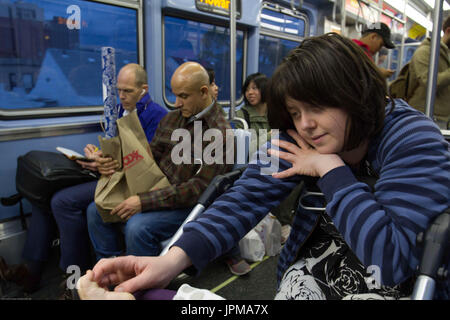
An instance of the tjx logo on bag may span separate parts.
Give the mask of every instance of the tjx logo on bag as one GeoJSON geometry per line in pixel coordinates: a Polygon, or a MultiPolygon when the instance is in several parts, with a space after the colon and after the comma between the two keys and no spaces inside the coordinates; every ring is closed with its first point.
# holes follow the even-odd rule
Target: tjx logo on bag
{"type": "Polygon", "coordinates": [[[123,161],[124,169],[126,170],[137,164],[140,160],[144,159],[142,155],[139,154],[138,150],[134,150],[136,151],[133,151],[127,155],[123,157],[123,161]]]}

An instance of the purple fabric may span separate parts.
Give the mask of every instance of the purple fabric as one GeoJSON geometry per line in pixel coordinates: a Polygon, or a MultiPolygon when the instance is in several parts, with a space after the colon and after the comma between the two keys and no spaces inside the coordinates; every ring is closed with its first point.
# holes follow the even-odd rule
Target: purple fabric
{"type": "Polygon", "coordinates": [[[177,292],[173,290],[163,289],[150,289],[148,290],[142,290],[134,293],[133,295],[135,296],[136,300],[172,300],[176,293],[177,292]]]}

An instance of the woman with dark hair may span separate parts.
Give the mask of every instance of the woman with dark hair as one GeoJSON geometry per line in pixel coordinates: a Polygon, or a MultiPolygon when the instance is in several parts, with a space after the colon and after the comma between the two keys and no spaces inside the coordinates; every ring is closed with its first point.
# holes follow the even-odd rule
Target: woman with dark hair
{"type": "MultiPolygon", "coordinates": [[[[263,73],[254,73],[247,77],[242,87],[242,91],[244,94],[244,106],[236,112],[236,116],[246,120],[248,127],[256,130],[261,129],[270,129],[267,118],[267,108],[265,96],[265,90],[268,79],[263,73]]],[[[237,122],[236,125],[237,128],[243,128],[241,123],[237,122]]]]}
{"type": "MultiPolygon", "coordinates": [[[[277,276],[279,283],[276,299],[346,299],[350,297],[397,298],[410,294],[409,286],[419,262],[421,251],[415,244],[417,234],[425,230],[436,217],[450,205],[448,173],[450,169],[449,146],[436,125],[428,118],[399,99],[395,101],[387,97],[386,85],[378,69],[359,47],[350,40],[335,34],[327,34],[305,39],[299,47],[291,51],[276,70],[268,85],[268,116],[272,128],[282,129],[278,139],[273,139],[268,146],[272,162],[255,159],[235,184],[221,196],[196,220],[187,224],[181,237],[163,257],[122,257],[99,262],[90,278],[102,285],[120,284],[114,290],[132,292],[140,289],[165,286],[179,273],[191,265],[199,272],[212,260],[231,248],[299,183],[305,183],[300,205],[294,218],[290,235],[280,255],[277,276]],[[364,182],[361,176],[369,176],[377,180],[375,184],[364,182]],[[318,195],[317,189],[323,193],[323,197],[318,195]]],[[[438,289],[441,299],[448,288],[438,289]]],[[[266,148],[259,149],[259,155],[265,155],[266,148]]]]}
{"type": "MultiPolygon", "coordinates": [[[[267,116],[266,92],[266,87],[268,79],[263,73],[254,73],[247,77],[242,87],[242,91],[244,94],[244,101],[245,105],[240,109],[236,111],[236,117],[245,120],[248,126],[248,128],[252,130],[252,139],[249,151],[250,157],[259,147],[259,146],[267,142],[270,137],[269,132],[270,132],[270,128],[267,116]]],[[[234,121],[236,128],[244,128],[242,122],[238,121],[234,121]]]]}

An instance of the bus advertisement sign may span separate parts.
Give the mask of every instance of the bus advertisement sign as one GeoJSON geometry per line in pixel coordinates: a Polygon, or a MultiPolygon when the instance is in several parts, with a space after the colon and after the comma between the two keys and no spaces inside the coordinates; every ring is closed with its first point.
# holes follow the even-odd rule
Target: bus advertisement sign
{"type": "MultiPolygon", "coordinates": [[[[195,3],[198,10],[210,13],[226,16],[230,15],[231,4],[231,0],[196,0],[195,3]]],[[[241,14],[241,0],[236,0],[236,18],[240,20],[241,14]]]]}

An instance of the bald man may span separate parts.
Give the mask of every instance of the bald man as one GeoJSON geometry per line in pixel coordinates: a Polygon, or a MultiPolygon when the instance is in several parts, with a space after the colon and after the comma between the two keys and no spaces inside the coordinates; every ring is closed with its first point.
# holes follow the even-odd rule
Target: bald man
{"type": "MultiPolygon", "coordinates": [[[[177,110],[171,112],[161,121],[150,145],[155,161],[171,183],[170,187],[160,189],[131,196],[116,207],[111,213],[119,216],[126,222],[114,224],[103,222],[93,202],[87,210],[89,234],[96,254],[97,259],[125,254],[141,256],[157,256],[162,249],[159,244],[173,235],[188,215],[212,179],[217,175],[225,173],[232,168],[232,164],[226,164],[226,135],[230,133],[230,127],[219,107],[211,97],[209,90],[209,78],[207,72],[199,63],[187,62],[178,67],[171,78],[172,91],[176,97],[175,106],[177,110]],[[203,160],[203,151],[211,142],[202,140],[203,134],[209,129],[217,129],[223,144],[221,159],[210,164],[203,160]],[[179,163],[173,159],[172,151],[182,140],[183,144],[188,143],[187,161],[179,163]],[[171,135],[178,129],[176,136],[180,133],[182,137],[174,141],[171,135]],[[120,246],[123,233],[125,237],[125,247],[120,246]],[[196,158],[197,150],[201,150],[200,158],[196,158]]],[[[179,155],[177,150],[174,155],[179,155]]]]}

